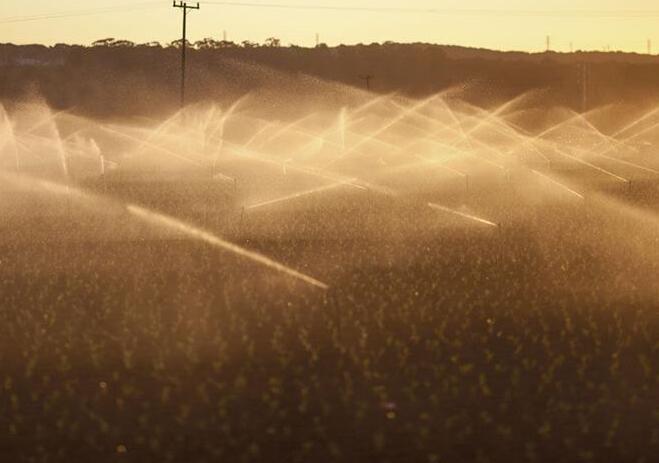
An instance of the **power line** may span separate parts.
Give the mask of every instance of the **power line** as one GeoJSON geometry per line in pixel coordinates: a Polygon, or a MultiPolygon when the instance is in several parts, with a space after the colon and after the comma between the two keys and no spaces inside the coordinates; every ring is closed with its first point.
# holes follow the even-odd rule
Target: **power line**
{"type": "Polygon", "coordinates": [[[383,7],[338,6],[330,5],[310,5],[286,3],[265,3],[230,1],[218,1],[209,0],[201,2],[202,4],[235,7],[304,10],[379,13],[408,13],[431,14],[450,16],[491,16],[508,17],[553,17],[560,18],[573,17],[577,18],[626,19],[644,19],[652,17],[659,17],[659,10],[604,10],[566,9],[544,10],[482,9],[436,8],[383,7]]]}
{"type": "Polygon", "coordinates": [[[117,5],[109,7],[101,7],[92,9],[74,10],[50,13],[32,15],[8,17],[0,18],[0,24],[6,24],[19,23],[55,19],[61,19],[113,13],[118,13],[164,7],[162,1],[152,1],[148,2],[134,3],[130,5],[117,5]]]}
{"type": "MultiPolygon", "coordinates": [[[[373,7],[295,4],[291,3],[278,3],[270,2],[264,3],[232,1],[217,1],[210,0],[200,2],[201,4],[218,6],[252,8],[322,11],[377,13],[422,14],[430,14],[448,16],[487,17],[544,17],[567,18],[608,19],[640,19],[659,18],[659,10],[586,10],[580,9],[542,10],[483,9],[433,8],[387,7],[373,7]]],[[[0,24],[19,23],[55,19],[61,19],[94,15],[116,13],[164,7],[163,1],[150,1],[125,6],[117,5],[92,9],[74,10],[33,15],[8,17],[0,18],[0,24]]]]}

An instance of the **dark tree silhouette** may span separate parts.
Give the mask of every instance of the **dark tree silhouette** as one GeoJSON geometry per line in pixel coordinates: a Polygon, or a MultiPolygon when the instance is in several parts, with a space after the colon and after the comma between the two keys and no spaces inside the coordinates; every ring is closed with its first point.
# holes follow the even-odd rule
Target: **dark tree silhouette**
{"type": "Polygon", "coordinates": [[[281,47],[281,43],[280,39],[274,37],[266,38],[265,43],[264,43],[266,47],[274,48],[278,48],[281,47]]]}

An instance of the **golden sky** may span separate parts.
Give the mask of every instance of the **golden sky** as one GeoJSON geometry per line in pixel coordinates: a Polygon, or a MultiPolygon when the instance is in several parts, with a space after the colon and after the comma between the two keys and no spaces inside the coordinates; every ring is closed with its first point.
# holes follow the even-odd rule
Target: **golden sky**
{"type": "MultiPolygon", "coordinates": [[[[552,49],[568,51],[572,42],[574,49],[602,49],[607,46],[614,50],[646,52],[648,38],[655,42],[655,52],[659,50],[659,3],[649,0],[506,0],[246,0],[247,3],[301,5],[308,9],[243,6],[202,2],[202,10],[189,16],[189,39],[193,41],[205,37],[221,38],[224,30],[232,41],[262,41],[271,36],[279,37],[284,44],[314,45],[316,32],[329,45],[391,41],[406,42],[419,41],[491,48],[539,51],[545,48],[546,36],[551,35],[552,49]],[[308,8],[327,5],[337,7],[436,9],[434,13],[418,11],[370,11],[308,8]]],[[[0,42],[53,44],[59,42],[89,44],[96,39],[110,37],[123,38],[138,42],[157,41],[168,42],[180,37],[181,12],[172,8],[171,1],[81,0],[0,0],[0,42]],[[27,17],[42,15],[47,19],[31,20],[27,17]]]]}

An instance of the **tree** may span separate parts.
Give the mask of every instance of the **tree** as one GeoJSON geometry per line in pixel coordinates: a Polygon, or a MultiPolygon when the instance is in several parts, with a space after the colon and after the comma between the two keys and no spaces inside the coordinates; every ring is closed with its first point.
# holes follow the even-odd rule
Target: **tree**
{"type": "Polygon", "coordinates": [[[235,48],[239,45],[232,41],[223,40],[219,42],[219,44],[218,48],[235,48]]]}
{"type": "Polygon", "coordinates": [[[195,48],[200,49],[215,49],[220,48],[220,42],[211,38],[204,38],[203,40],[197,41],[194,45],[195,48]]]}
{"type": "Polygon", "coordinates": [[[241,43],[243,48],[254,48],[258,45],[257,44],[248,40],[246,40],[241,43]]]}
{"type": "Polygon", "coordinates": [[[281,40],[277,38],[274,37],[270,37],[265,40],[265,45],[266,47],[275,48],[279,48],[281,45],[281,40]]]}
{"type": "Polygon", "coordinates": [[[131,41],[125,40],[115,40],[108,45],[111,47],[119,47],[130,48],[135,47],[135,43],[131,41]]]}
{"type": "MultiPolygon", "coordinates": [[[[168,44],[168,47],[172,48],[176,48],[178,49],[182,48],[183,42],[183,40],[182,39],[178,39],[173,41],[168,44]]],[[[187,40],[185,42],[187,48],[191,47],[191,43],[187,40]]]]}
{"type": "Polygon", "coordinates": [[[149,42],[138,45],[138,47],[149,48],[162,48],[162,46],[159,42],[155,41],[151,41],[153,42],[149,42]]]}
{"type": "Polygon", "coordinates": [[[115,42],[115,38],[106,38],[104,39],[97,40],[92,43],[93,48],[94,47],[106,47],[111,46],[111,44],[115,42]]]}

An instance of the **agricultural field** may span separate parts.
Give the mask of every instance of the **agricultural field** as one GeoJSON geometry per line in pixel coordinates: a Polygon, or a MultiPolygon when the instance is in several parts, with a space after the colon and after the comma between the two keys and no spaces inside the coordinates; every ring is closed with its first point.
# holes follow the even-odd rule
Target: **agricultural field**
{"type": "Polygon", "coordinates": [[[163,120],[94,120],[32,102],[0,110],[0,461],[15,462],[523,462],[656,462],[659,448],[659,111],[609,106],[579,114],[560,107],[539,107],[532,92],[488,110],[468,104],[454,88],[421,101],[342,88],[340,99],[329,92],[324,104],[272,103],[256,94],[243,97],[230,107],[197,104],[163,120]]]}

